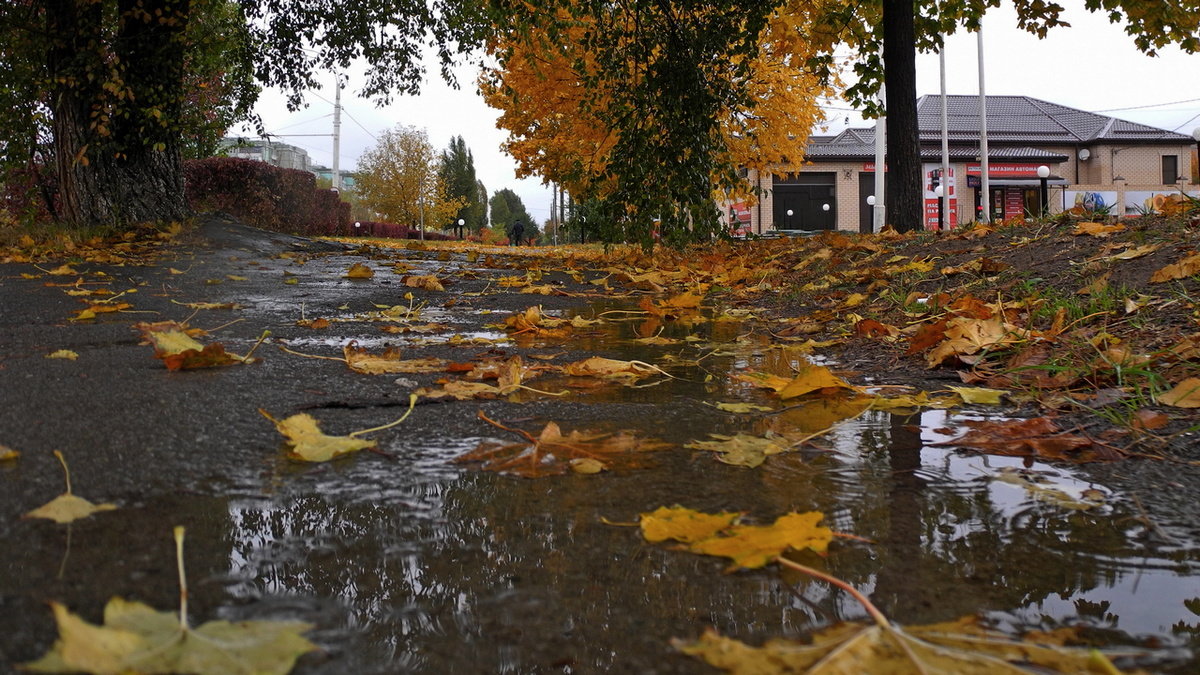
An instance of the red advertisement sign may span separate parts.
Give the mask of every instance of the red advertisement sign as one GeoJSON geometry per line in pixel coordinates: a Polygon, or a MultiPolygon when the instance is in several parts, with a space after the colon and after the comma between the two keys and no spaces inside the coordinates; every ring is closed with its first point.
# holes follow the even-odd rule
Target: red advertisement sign
{"type": "MultiPolygon", "coordinates": [[[[861,170],[864,172],[875,172],[875,162],[871,161],[864,163],[861,170]]],[[[885,162],[884,171],[886,172],[889,170],[885,162]]]]}
{"type": "Polygon", "coordinates": [[[751,211],[749,206],[744,202],[738,202],[730,205],[730,218],[731,222],[742,223],[749,223],[751,220],[751,211]]]}
{"type": "MultiPolygon", "coordinates": [[[[933,185],[935,181],[942,182],[940,165],[925,165],[924,173],[925,191],[924,206],[925,230],[939,230],[939,204],[940,200],[933,191],[933,185]]],[[[944,183],[948,191],[948,208],[941,219],[944,223],[946,229],[953,229],[958,225],[956,183],[954,168],[950,167],[944,183]]]]}

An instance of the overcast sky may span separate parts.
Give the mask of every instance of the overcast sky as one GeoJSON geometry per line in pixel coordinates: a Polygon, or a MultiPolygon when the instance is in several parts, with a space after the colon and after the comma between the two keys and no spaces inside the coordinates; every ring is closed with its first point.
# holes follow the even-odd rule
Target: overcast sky
{"type": "MultiPolygon", "coordinates": [[[[1120,27],[1082,9],[1083,0],[1059,0],[1069,9],[1064,16],[1073,26],[1053,30],[1044,41],[1017,29],[1015,15],[1009,4],[989,12],[983,22],[987,93],[995,95],[1025,95],[1187,134],[1200,123],[1200,55],[1187,55],[1175,48],[1163,49],[1158,57],[1143,56],[1120,27]]],[[[551,195],[538,178],[516,179],[514,161],[500,150],[505,134],[494,126],[498,112],[485,106],[475,91],[473,74],[462,70],[460,91],[446,86],[434,70],[419,97],[399,97],[383,109],[354,95],[358,83],[352,78],[342,97],[341,169],[352,170],[363,151],[373,145],[379,133],[400,123],[426,129],[435,148],[445,148],[453,136],[462,135],[473,153],[478,174],[490,194],[506,186],[521,196],[532,216],[540,222],[549,217],[551,195]]],[[[316,136],[290,136],[286,134],[332,134],[332,75],[326,88],[307,96],[309,107],[289,114],[279,93],[265,90],[257,107],[269,132],[280,134],[283,141],[305,148],[315,163],[332,166],[332,138],[316,136]]],[[[960,33],[946,40],[947,86],[948,94],[977,94],[979,88],[976,34],[960,33]]],[[[918,55],[918,95],[939,92],[938,55],[918,55]]],[[[828,111],[830,131],[864,124],[844,103],[832,102],[828,111]]]]}

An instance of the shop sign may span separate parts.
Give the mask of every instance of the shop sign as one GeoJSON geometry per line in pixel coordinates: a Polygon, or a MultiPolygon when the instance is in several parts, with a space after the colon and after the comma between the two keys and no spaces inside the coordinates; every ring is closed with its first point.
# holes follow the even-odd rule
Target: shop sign
{"type": "MultiPolygon", "coordinates": [[[[875,162],[871,161],[872,162],[865,162],[862,166],[862,172],[875,172],[875,162]]],[[[885,172],[889,171],[885,162],[884,168],[885,172]]]]}
{"type": "MultiPolygon", "coordinates": [[[[989,178],[1037,178],[1037,168],[1043,164],[1015,163],[989,163],[989,178]]],[[[977,163],[967,164],[966,171],[967,175],[981,175],[981,165],[977,163]]]]}

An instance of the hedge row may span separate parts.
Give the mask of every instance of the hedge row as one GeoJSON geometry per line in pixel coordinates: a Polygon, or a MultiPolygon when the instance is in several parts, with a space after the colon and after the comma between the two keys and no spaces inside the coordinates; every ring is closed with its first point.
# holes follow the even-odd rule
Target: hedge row
{"type": "Polygon", "coordinates": [[[314,175],[306,171],[280,168],[258,161],[240,158],[215,157],[184,162],[185,191],[190,208],[197,211],[223,211],[257,227],[271,230],[312,235],[329,235],[345,232],[350,220],[350,204],[341,201],[334,190],[317,190],[314,175]]]}
{"type": "MultiPolygon", "coordinates": [[[[421,234],[419,229],[393,223],[370,221],[357,221],[348,225],[346,233],[351,236],[417,239],[421,239],[421,234]]],[[[453,236],[426,230],[424,240],[452,240],[457,238],[453,236]]]]}

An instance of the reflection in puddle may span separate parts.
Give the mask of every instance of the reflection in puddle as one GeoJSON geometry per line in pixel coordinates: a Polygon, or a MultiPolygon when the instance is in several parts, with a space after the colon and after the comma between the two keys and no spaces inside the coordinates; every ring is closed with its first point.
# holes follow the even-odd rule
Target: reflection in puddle
{"type": "MultiPolygon", "coordinates": [[[[789,510],[822,510],[834,529],[868,538],[875,544],[837,542],[821,564],[867,593],[900,624],[928,623],[981,612],[1013,630],[1083,624],[1106,633],[1108,643],[1135,644],[1146,635],[1180,646],[1198,619],[1184,603],[1198,594],[1194,547],[1149,547],[1129,507],[1110,488],[1086,483],[1062,467],[927,447],[927,430],[954,425],[954,414],[929,412],[902,417],[868,410],[822,439],[825,451],[808,450],[772,457],[756,471],[724,466],[702,453],[665,452],[657,470],[533,481],[461,471],[447,461],[474,446],[479,439],[396,442],[394,463],[367,455],[314,470],[281,463],[273,495],[229,501],[228,592],[248,603],[275,597],[335,599],[319,616],[318,639],[333,655],[312,672],[366,672],[384,668],[431,672],[526,672],[542,669],[693,672],[696,666],[670,652],[669,638],[694,636],[709,625],[753,643],[773,637],[798,637],[838,620],[864,618],[857,604],[826,586],[775,570],[721,575],[721,562],[642,544],[636,530],[605,525],[600,518],[625,523],[660,505],[677,503],[702,510],[735,509],[763,522],[789,510]],[[1066,494],[1097,488],[1112,502],[1087,511],[1040,499],[1021,486],[996,479],[1010,468],[1040,475],[1066,494]]],[[[696,419],[695,429],[729,430],[728,422],[696,419]]]]}

